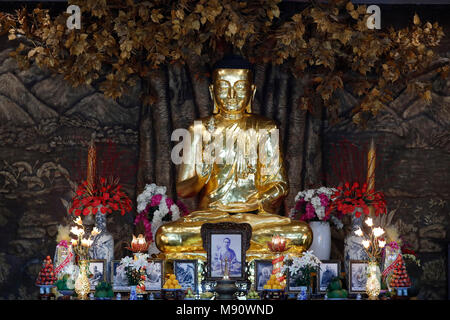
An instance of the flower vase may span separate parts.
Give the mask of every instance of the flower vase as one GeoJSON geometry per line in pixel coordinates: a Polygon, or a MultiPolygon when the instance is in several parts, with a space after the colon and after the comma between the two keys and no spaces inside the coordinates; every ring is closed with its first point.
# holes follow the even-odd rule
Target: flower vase
{"type": "MultiPolygon", "coordinates": [[[[99,206],[99,210],[95,216],[95,225],[100,232],[93,240],[92,246],[89,250],[89,255],[91,259],[96,260],[106,260],[106,265],[109,266],[111,265],[111,261],[114,260],[114,239],[111,233],[107,229],[107,223],[106,214],[102,214],[99,206]]],[[[106,279],[110,279],[110,268],[106,268],[106,279]]]]}
{"type": "Polygon", "coordinates": [[[350,233],[346,237],[344,241],[344,249],[345,271],[348,276],[349,272],[349,260],[368,260],[368,257],[362,244],[361,243],[361,238],[355,234],[355,231],[362,228],[363,219],[361,215],[358,219],[355,215],[356,211],[362,212],[362,208],[356,208],[352,215],[352,224],[350,233]]]}
{"type": "Polygon", "coordinates": [[[330,260],[331,242],[331,234],[330,225],[328,221],[310,221],[309,224],[313,232],[313,241],[309,250],[312,250],[315,256],[322,260],[330,260]]]}
{"type": "Polygon", "coordinates": [[[375,261],[370,261],[367,267],[367,275],[366,288],[366,292],[369,298],[369,300],[377,300],[380,293],[381,286],[380,281],[380,269],[377,262],[375,261]]]}
{"type": "Polygon", "coordinates": [[[88,299],[88,295],[90,291],[90,283],[87,274],[89,264],[88,260],[80,260],[79,265],[79,274],[75,282],[75,290],[80,300],[86,300],[88,299]]]}
{"type": "Polygon", "coordinates": [[[137,292],[136,290],[137,286],[135,284],[134,286],[130,286],[130,295],[129,300],[138,300],[137,296],[137,292]]]}

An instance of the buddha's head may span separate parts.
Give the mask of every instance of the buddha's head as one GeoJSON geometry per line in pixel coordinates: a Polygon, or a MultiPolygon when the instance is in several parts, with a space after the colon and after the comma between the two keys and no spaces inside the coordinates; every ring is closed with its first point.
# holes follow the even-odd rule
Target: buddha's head
{"type": "Polygon", "coordinates": [[[213,82],[209,87],[211,96],[214,102],[214,113],[223,113],[232,115],[241,114],[245,112],[251,113],[251,104],[257,87],[252,83],[253,76],[250,63],[241,57],[237,56],[230,56],[216,63],[213,73],[213,82]]]}

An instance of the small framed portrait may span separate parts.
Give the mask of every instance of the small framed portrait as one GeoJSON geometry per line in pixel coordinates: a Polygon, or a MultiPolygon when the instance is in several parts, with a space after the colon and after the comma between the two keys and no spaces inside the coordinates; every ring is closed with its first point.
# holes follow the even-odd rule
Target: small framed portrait
{"type": "Polygon", "coordinates": [[[270,278],[272,274],[273,267],[272,260],[254,260],[255,276],[255,290],[259,292],[263,290],[265,285],[270,278]]]}
{"type": "Polygon", "coordinates": [[[148,260],[149,264],[148,268],[146,268],[146,278],[144,283],[147,291],[158,291],[162,289],[164,278],[164,265],[163,260],[159,259],[150,259],[148,260]]]}
{"type": "Polygon", "coordinates": [[[124,267],[120,265],[120,260],[115,260],[111,261],[111,271],[110,273],[111,277],[110,281],[114,292],[128,292],[130,291],[130,287],[128,284],[128,279],[126,273],[126,271],[124,267]]]}
{"type": "Polygon", "coordinates": [[[89,271],[90,275],[89,280],[91,287],[91,291],[95,290],[96,285],[100,282],[102,281],[106,281],[106,260],[90,260],[89,263],[89,271]]]}
{"type": "Polygon", "coordinates": [[[204,248],[207,253],[207,272],[205,280],[217,280],[222,279],[227,271],[230,279],[237,280],[245,280],[246,276],[245,263],[246,252],[250,245],[250,241],[252,230],[250,225],[246,223],[235,223],[225,222],[223,223],[207,223],[202,225],[201,234],[204,248]]]}
{"type": "Polygon", "coordinates": [[[183,290],[188,290],[186,289],[191,288],[194,292],[198,292],[198,273],[197,260],[173,260],[173,267],[175,276],[183,290]]]}
{"type": "Polygon", "coordinates": [[[353,294],[366,292],[367,269],[367,265],[368,265],[367,261],[355,260],[350,260],[349,264],[349,268],[348,283],[349,293],[353,293],[353,294]]]}
{"type": "Polygon", "coordinates": [[[286,275],[286,284],[287,292],[290,293],[296,293],[300,292],[302,284],[301,286],[299,283],[301,281],[299,281],[302,276],[302,274],[303,273],[299,272],[293,275],[292,276],[288,267],[288,269],[286,275]]]}
{"type": "Polygon", "coordinates": [[[317,292],[320,293],[326,293],[327,288],[332,279],[339,276],[340,274],[340,266],[341,264],[339,260],[325,260],[320,262],[320,268],[317,273],[317,292]]]}

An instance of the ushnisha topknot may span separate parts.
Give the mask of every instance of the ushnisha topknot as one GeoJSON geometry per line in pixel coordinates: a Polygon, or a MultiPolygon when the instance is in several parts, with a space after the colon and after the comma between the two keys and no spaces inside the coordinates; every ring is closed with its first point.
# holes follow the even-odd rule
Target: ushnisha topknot
{"type": "Polygon", "coordinates": [[[237,55],[226,55],[223,59],[216,62],[213,67],[213,70],[220,69],[247,69],[252,71],[253,73],[253,67],[251,63],[247,60],[241,56],[237,55]]]}

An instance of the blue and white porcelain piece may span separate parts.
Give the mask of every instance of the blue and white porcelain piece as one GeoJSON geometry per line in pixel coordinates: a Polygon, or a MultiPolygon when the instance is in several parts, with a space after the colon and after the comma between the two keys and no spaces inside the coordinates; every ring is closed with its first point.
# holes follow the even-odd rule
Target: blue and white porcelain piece
{"type": "Polygon", "coordinates": [[[305,286],[301,286],[300,289],[300,291],[297,296],[297,300],[308,300],[308,288],[305,286]]]}
{"type": "Polygon", "coordinates": [[[137,294],[136,291],[136,286],[130,286],[130,295],[129,300],[138,300],[137,294]]]}
{"type": "Polygon", "coordinates": [[[51,292],[51,288],[55,286],[53,285],[37,285],[40,289],[40,294],[50,294],[51,292]]]}
{"type": "MultiPolygon", "coordinates": [[[[368,257],[361,243],[361,238],[354,233],[360,228],[362,229],[363,217],[362,219],[363,213],[360,218],[356,218],[353,212],[352,221],[352,228],[350,233],[346,237],[344,241],[344,248],[345,270],[346,274],[349,274],[349,260],[368,260],[368,257]]],[[[355,211],[362,210],[361,208],[357,208],[355,211]]]]}
{"type": "Polygon", "coordinates": [[[114,260],[114,240],[112,234],[108,232],[107,227],[106,218],[106,214],[102,214],[99,210],[95,216],[95,225],[100,232],[93,240],[92,246],[89,251],[89,255],[91,259],[102,259],[106,260],[106,272],[105,279],[111,279],[110,274],[110,269],[111,261],[114,260]]]}

